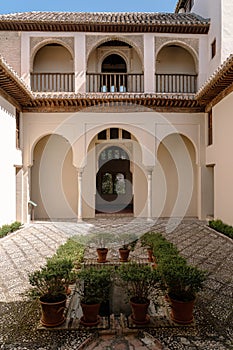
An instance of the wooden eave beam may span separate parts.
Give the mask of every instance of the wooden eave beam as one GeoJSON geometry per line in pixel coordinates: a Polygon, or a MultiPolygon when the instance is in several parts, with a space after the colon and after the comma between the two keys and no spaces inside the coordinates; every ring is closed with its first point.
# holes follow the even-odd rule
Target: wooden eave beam
{"type": "Polygon", "coordinates": [[[97,32],[119,32],[117,31],[126,32],[146,32],[169,33],[178,33],[207,34],[209,30],[209,23],[192,24],[192,23],[179,24],[173,23],[158,24],[154,23],[137,24],[127,23],[129,24],[119,23],[62,23],[40,22],[22,22],[7,21],[3,22],[0,22],[0,30],[27,31],[68,31],[72,32],[74,31],[97,32]]]}

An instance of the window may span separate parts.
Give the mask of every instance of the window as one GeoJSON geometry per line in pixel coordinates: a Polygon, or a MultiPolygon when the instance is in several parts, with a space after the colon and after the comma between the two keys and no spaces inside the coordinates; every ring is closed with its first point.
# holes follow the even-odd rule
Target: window
{"type": "Polygon", "coordinates": [[[102,194],[115,194],[119,195],[127,193],[126,192],[126,187],[125,178],[124,174],[120,173],[114,174],[108,173],[104,173],[102,177],[101,190],[102,194]]]}
{"type": "Polygon", "coordinates": [[[106,140],[113,139],[111,140],[118,139],[131,139],[131,133],[126,130],[118,128],[108,128],[110,129],[106,129],[98,133],[97,138],[99,140],[106,140]]]}
{"type": "Polygon", "coordinates": [[[130,132],[127,131],[123,129],[122,132],[122,139],[131,139],[131,136],[130,132]]]}
{"type": "Polygon", "coordinates": [[[211,45],[211,58],[213,59],[215,57],[216,53],[216,40],[215,38],[211,45]]]}
{"type": "Polygon", "coordinates": [[[108,173],[106,173],[103,175],[102,182],[102,194],[113,194],[113,183],[112,174],[108,173]]]}
{"type": "Polygon", "coordinates": [[[124,174],[120,173],[117,173],[115,178],[114,185],[114,193],[118,195],[120,194],[124,194],[126,193],[126,189],[125,178],[124,174]]]}
{"type": "Polygon", "coordinates": [[[208,114],[208,145],[212,145],[213,141],[213,133],[212,118],[212,109],[208,114]]]}
{"type": "Polygon", "coordinates": [[[98,140],[106,140],[107,138],[107,130],[104,130],[98,133],[98,140]]]}
{"type": "Polygon", "coordinates": [[[119,129],[117,128],[110,128],[110,139],[118,139],[119,137],[119,129]]]}

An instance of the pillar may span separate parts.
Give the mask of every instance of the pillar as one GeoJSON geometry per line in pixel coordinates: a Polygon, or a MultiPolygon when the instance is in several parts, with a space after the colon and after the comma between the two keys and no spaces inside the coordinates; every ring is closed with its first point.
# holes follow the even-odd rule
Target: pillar
{"type": "Polygon", "coordinates": [[[147,195],[147,218],[149,221],[152,217],[152,177],[153,167],[146,167],[147,175],[148,192],[147,195]]]}
{"type": "Polygon", "coordinates": [[[77,168],[78,180],[78,195],[77,212],[77,220],[78,222],[82,222],[82,182],[83,168],[77,168]]]}
{"type": "Polygon", "coordinates": [[[154,33],[148,34],[150,33],[146,33],[144,36],[144,92],[147,93],[154,93],[155,91],[155,51],[154,46],[155,48],[154,41],[154,33]]]}

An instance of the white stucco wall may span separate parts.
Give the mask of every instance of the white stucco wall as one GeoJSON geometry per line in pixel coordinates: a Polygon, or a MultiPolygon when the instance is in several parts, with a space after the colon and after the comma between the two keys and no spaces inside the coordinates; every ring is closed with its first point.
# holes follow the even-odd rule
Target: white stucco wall
{"type": "Polygon", "coordinates": [[[0,201],[0,225],[7,224],[12,222],[16,220],[16,172],[15,165],[19,165],[22,164],[21,154],[20,151],[16,150],[16,126],[14,112],[14,107],[1,97],[0,98],[0,165],[0,192],[1,196],[0,201]]]}
{"type": "Polygon", "coordinates": [[[233,93],[231,93],[213,108],[213,145],[207,148],[207,158],[208,164],[214,165],[214,217],[221,219],[228,224],[233,225],[233,213],[232,209],[233,201],[233,161],[232,157],[233,141],[232,135],[233,125],[232,111],[233,99],[233,93]]]}
{"type": "MultiPolygon", "coordinates": [[[[187,185],[189,199],[191,204],[187,204],[185,209],[178,206],[178,210],[173,211],[173,215],[196,216],[203,218],[209,213],[209,208],[203,206],[202,194],[205,175],[200,169],[205,168],[205,135],[204,114],[172,113],[141,112],[132,110],[127,112],[90,112],[88,110],[76,113],[24,113],[24,166],[35,166],[33,159],[33,150],[41,137],[54,133],[62,136],[68,141],[72,148],[72,168],[83,168],[83,217],[94,217],[96,174],[96,155],[90,146],[94,137],[102,130],[111,127],[123,128],[131,133],[137,141],[130,141],[132,145],[131,162],[133,177],[134,211],[135,216],[147,216],[147,169],[152,168],[153,188],[152,199],[153,203],[152,212],[153,216],[171,214],[172,210],[169,206],[169,198],[173,198],[171,202],[175,205],[178,192],[182,194],[181,187],[187,185]],[[159,151],[157,159],[157,152],[162,142],[168,135],[179,134],[186,136],[190,141],[186,144],[182,137],[178,137],[181,141],[178,148],[176,141],[176,152],[170,156],[159,151]],[[190,157],[190,175],[186,179],[187,167],[187,161],[190,157]],[[174,165],[171,172],[169,157],[173,158],[174,165]],[[190,192],[190,186],[194,188],[194,192],[190,192]],[[191,186],[186,180],[191,180],[191,186]]],[[[77,189],[77,173],[73,172],[72,178],[73,194],[77,189]]],[[[77,203],[77,192],[71,201],[75,213],[75,203],[77,203]]],[[[111,140],[111,143],[121,146],[122,141],[111,140]]],[[[53,171],[48,170],[47,176],[51,176],[53,171]]],[[[182,199],[178,198],[177,206],[182,199]]],[[[71,196],[72,189],[67,196],[71,196]]],[[[61,214],[63,209],[59,208],[61,214]]],[[[52,158],[50,163],[52,167],[52,158]]]]}
{"type": "Polygon", "coordinates": [[[200,15],[205,18],[210,18],[211,22],[210,29],[208,35],[208,39],[207,46],[208,52],[206,57],[200,57],[200,61],[207,62],[207,71],[209,76],[217,69],[219,65],[223,63],[233,51],[233,42],[232,38],[233,28],[233,23],[232,19],[233,13],[233,4],[232,0],[195,0],[192,12],[196,13],[200,15]],[[211,44],[216,37],[216,56],[211,60],[211,44]]]}

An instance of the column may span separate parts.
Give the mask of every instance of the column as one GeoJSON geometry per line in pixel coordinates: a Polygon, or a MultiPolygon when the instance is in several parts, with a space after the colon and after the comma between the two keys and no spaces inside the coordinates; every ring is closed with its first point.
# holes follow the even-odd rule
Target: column
{"type": "Polygon", "coordinates": [[[31,86],[30,77],[30,37],[29,33],[21,33],[21,76],[24,80],[28,86],[31,86]]]}
{"type": "Polygon", "coordinates": [[[74,61],[75,81],[75,93],[81,93],[86,92],[86,45],[85,34],[83,33],[77,33],[75,34],[74,43],[74,61]]]}
{"type": "Polygon", "coordinates": [[[77,212],[77,220],[78,222],[82,222],[82,182],[83,168],[77,168],[78,178],[78,195],[77,212]]]}
{"type": "Polygon", "coordinates": [[[152,219],[152,175],[153,167],[146,167],[147,173],[148,192],[147,195],[147,219],[150,220],[152,219]]]}
{"type": "Polygon", "coordinates": [[[154,46],[155,48],[154,41],[154,33],[147,33],[145,34],[144,35],[144,92],[149,93],[154,93],[155,91],[155,51],[154,46]]]}

